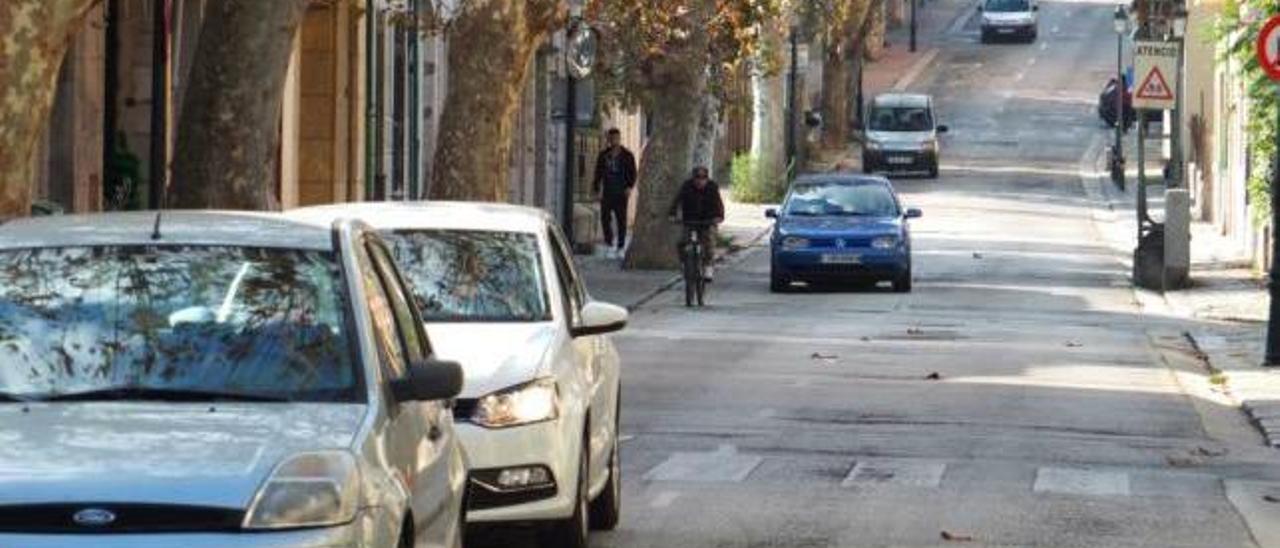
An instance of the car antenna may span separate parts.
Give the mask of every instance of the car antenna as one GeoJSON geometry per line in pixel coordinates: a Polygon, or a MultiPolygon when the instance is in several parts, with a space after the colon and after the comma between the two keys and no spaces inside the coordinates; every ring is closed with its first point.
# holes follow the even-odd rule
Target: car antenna
{"type": "Polygon", "coordinates": [[[162,217],[167,203],[167,184],[161,187],[160,202],[158,205],[154,222],[151,238],[154,241],[158,241],[162,239],[161,228],[162,217]]]}

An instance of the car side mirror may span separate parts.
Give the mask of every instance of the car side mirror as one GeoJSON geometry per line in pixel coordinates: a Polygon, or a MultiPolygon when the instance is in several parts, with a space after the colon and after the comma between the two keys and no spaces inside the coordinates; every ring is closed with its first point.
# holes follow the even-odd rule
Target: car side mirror
{"type": "Polygon", "coordinates": [[[919,218],[923,216],[923,212],[917,208],[908,208],[905,213],[905,217],[909,219],[919,218]]]}
{"type": "Polygon", "coordinates": [[[1039,6],[1037,5],[1033,5],[1032,7],[1032,11],[1037,11],[1039,10],[1039,6]]]}
{"type": "Polygon", "coordinates": [[[945,125],[938,125],[935,130],[939,133],[947,133],[949,130],[949,126],[945,125]]]}
{"type": "Polygon", "coordinates": [[[775,208],[769,208],[765,210],[765,218],[776,219],[778,218],[778,210],[775,208]]]}
{"type": "Polygon", "coordinates": [[[588,303],[582,308],[580,324],[571,328],[571,335],[576,338],[586,336],[605,334],[622,330],[627,324],[629,314],[625,308],[606,303],[593,301],[588,303]]]}
{"type": "Polygon", "coordinates": [[[426,360],[411,365],[406,377],[392,381],[391,386],[392,395],[397,402],[402,403],[420,401],[428,401],[447,400],[457,397],[462,390],[464,375],[462,368],[458,362],[433,360],[426,360]]]}

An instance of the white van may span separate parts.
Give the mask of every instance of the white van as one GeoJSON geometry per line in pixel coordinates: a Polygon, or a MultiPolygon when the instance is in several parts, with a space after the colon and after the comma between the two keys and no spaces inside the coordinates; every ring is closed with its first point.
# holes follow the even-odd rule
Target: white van
{"type": "Polygon", "coordinates": [[[1016,37],[1024,39],[1028,42],[1034,42],[1038,34],[1038,3],[1034,0],[982,0],[978,8],[981,14],[981,42],[986,43],[998,38],[1016,37]]]}

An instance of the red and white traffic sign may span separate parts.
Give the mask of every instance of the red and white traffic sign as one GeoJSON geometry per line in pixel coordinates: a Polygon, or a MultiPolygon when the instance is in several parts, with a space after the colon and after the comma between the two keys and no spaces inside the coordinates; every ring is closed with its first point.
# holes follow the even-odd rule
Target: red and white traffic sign
{"type": "Polygon", "coordinates": [[[1178,46],[1175,42],[1155,41],[1137,41],[1134,47],[1136,86],[1133,93],[1133,104],[1134,108],[1161,110],[1173,108],[1176,101],[1175,90],[1172,84],[1177,75],[1178,46]]]}
{"type": "Polygon", "coordinates": [[[1154,66],[1148,73],[1145,79],[1136,90],[1135,97],[1139,99],[1159,101],[1171,101],[1175,99],[1174,94],[1163,75],[1158,66],[1154,66]]]}
{"type": "Polygon", "coordinates": [[[1256,47],[1257,56],[1259,63],[1262,68],[1272,80],[1280,80],[1280,14],[1270,18],[1264,25],[1259,34],[1256,47]]]}

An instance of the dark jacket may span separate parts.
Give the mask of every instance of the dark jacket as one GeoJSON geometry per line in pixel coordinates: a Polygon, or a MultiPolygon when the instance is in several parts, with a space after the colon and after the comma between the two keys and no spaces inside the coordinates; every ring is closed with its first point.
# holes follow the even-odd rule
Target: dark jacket
{"type": "Polygon", "coordinates": [[[606,148],[601,151],[597,157],[592,189],[599,194],[602,190],[604,196],[615,197],[624,195],[626,191],[634,187],[637,179],[637,170],[636,161],[632,153],[624,147],[620,146],[616,156],[611,156],[610,149],[606,148]]]}
{"type": "Polygon", "coordinates": [[[718,186],[715,182],[709,180],[702,189],[698,189],[693,180],[686,180],[681,187],[669,209],[669,215],[675,215],[678,209],[684,222],[706,222],[724,218],[724,207],[718,186]]]}

